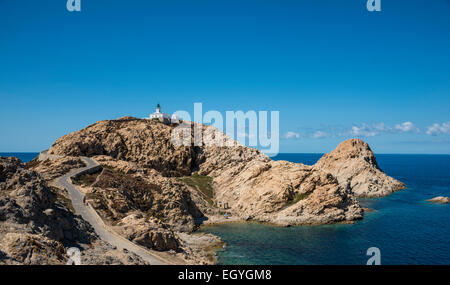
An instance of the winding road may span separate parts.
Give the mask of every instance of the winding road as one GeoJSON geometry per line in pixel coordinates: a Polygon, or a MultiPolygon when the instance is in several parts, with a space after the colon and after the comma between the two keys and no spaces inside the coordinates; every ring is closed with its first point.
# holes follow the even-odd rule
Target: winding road
{"type": "Polygon", "coordinates": [[[87,157],[80,157],[85,162],[87,166],[73,171],[57,179],[55,183],[58,186],[65,188],[68,192],[72,201],[73,206],[77,214],[81,215],[83,219],[90,223],[100,238],[121,250],[124,249],[134,253],[152,265],[166,265],[167,263],[144,248],[139,246],[120,236],[111,229],[106,226],[96,212],[90,207],[83,204],[83,199],[84,195],[71,183],[71,178],[82,173],[98,167],[99,169],[100,165],[94,160],[87,157]]]}

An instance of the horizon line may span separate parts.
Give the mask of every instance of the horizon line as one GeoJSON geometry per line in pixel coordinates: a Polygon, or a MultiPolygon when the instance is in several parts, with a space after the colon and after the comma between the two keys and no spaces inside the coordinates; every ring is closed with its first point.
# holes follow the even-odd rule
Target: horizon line
{"type": "MultiPolygon", "coordinates": [[[[373,153],[376,155],[450,155],[450,153],[373,153]]],[[[39,154],[43,151],[37,151],[39,152],[33,151],[9,151],[3,152],[5,151],[0,151],[0,154],[30,154],[35,153],[39,154]]],[[[277,155],[288,154],[314,154],[323,155],[330,152],[279,152],[276,156],[272,156],[272,157],[276,157],[277,155]]]]}

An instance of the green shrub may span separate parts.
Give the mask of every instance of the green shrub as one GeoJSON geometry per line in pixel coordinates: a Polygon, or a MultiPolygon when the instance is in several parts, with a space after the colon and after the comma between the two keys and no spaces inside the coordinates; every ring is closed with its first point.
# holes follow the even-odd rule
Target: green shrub
{"type": "Polygon", "coordinates": [[[76,177],[72,178],[72,183],[76,185],[83,186],[89,186],[93,184],[96,180],[99,175],[100,175],[101,171],[100,169],[100,171],[90,174],[86,174],[76,177]]]}
{"type": "Polygon", "coordinates": [[[202,195],[209,204],[211,205],[215,204],[213,202],[214,193],[212,185],[212,178],[208,176],[204,176],[195,174],[194,175],[181,178],[182,181],[189,186],[199,190],[204,195],[202,195]]]}
{"type": "Polygon", "coordinates": [[[312,192],[307,192],[309,193],[296,193],[288,202],[288,206],[293,205],[302,200],[303,200],[308,197],[311,193],[312,192]]]}

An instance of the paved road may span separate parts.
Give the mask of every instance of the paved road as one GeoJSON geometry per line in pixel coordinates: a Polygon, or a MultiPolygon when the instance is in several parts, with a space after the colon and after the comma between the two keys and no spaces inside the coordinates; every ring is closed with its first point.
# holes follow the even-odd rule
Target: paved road
{"type": "Polygon", "coordinates": [[[100,238],[121,250],[125,249],[136,254],[152,265],[163,265],[167,264],[159,258],[152,254],[147,250],[129,241],[115,233],[111,230],[106,228],[106,227],[97,214],[92,211],[94,210],[83,204],[83,199],[84,195],[72,184],[70,178],[86,170],[100,166],[95,160],[86,157],[82,157],[81,159],[88,165],[86,167],[78,169],[59,178],[56,182],[57,186],[64,187],[68,191],[72,201],[73,206],[77,214],[81,215],[83,219],[90,223],[100,238]]]}

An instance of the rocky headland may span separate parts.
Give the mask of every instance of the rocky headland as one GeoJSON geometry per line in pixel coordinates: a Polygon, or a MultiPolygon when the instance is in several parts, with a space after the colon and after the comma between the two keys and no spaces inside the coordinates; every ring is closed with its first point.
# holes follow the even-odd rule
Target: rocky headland
{"type": "MultiPolygon", "coordinates": [[[[212,127],[201,126],[205,139],[202,145],[176,146],[171,141],[172,132],[176,126],[163,124],[155,121],[127,117],[116,120],[100,121],[84,129],[64,136],[55,142],[47,153],[62,158],[53,160],[33,161],[28,166],[39,173],[42,181],[51,184],[53,179],[81,165],[80,156],[92,157],[102,166],[102,170],[80,177],[73,181],[86,196],[88,201],[105,222],[120,235],[135,243],[153,250],[169,252],[184,262],[194,264],[210,264],[215,262],[211,249],[222,246],[220,239],[211,235],[195,235],[195,230],[203,224],[232,221],[259,221],[284,226],[354,222],[364,216],[356,197],[377,197],[387,195],[405,187],[402,183],[388,176],[379,168],[373,153],[367,144],[358,139],[348,140],[339,145],[336,150],[324,156],[317,164],[312,166],[284,161],[274,161],[258,150],[243,146],[229,139],[212,127]],[[209,143],[221,141],[223,146],[209,143]]],[[[193,123],[184,123],[183,127],[193,129],[193,123]]],[[[194,141],[193,134],[188,140],[194,141]]]]}

